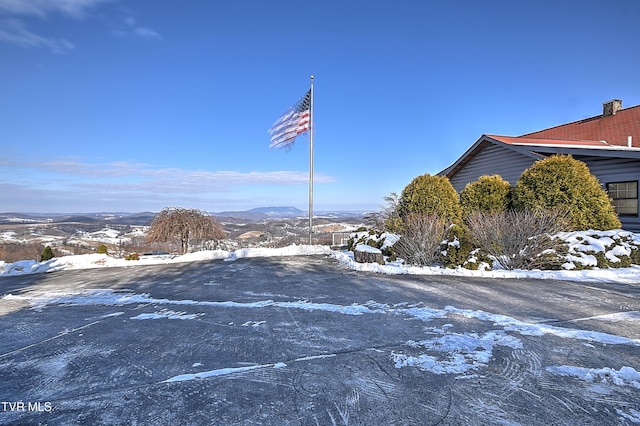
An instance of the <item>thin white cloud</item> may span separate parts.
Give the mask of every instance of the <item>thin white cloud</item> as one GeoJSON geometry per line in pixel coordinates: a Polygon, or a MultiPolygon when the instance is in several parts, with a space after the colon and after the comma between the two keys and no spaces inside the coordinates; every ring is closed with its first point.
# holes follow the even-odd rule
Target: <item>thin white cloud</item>
{"type": "Polygon", "coordinates": [[[161,39],[162,37],[156,32],[149,28],[145,27],[138,27],[133,30],[134,35],[135,34],[143,38],[151,40],[156,39],[161,39]]]}
{"type": "Polygon", "coordinates": [[[136,20],[136,19],[129,15],[128,15],[123,18],[121,23],[113,30],[113,33],[119,36],[127,36],[131,35],[139,37],[144,39],[151,40],[158,40],[163,39],[161,35],[149,27],[140,25],[136,20]]]}
{"type": "Polygon", "coordinates": [[[85,17],[89,10],[103,3],[109,2],[112,0],[0,0],[0,11],[4,11],[16,15],[36,16],[44,18],[52,13],[58,13],[72,18],[81,19],[85,17]]]}
{"type": "MultiPolygon", "coordinates": [[[[247,172],[229,171],[188,170],[176,168],[157,168],[145,163],[129,162],[115,162],[99,164],[87,163],[72,159],[43,162],[33,162],[20,165],[14,163],[14,167],[24,167],[61,175],[74,176],[96,180],[96,182],[84,183],[80,185],[108,185],[112,188],[122,184],[122,189],[137,187],[137,189],[149,190],[153,188],[159,188],[167,192],[173,191],[182,192],[210,190],[225,190],[230,186],[263,184],[274,185],[298,185],[308,183],[308,173],[299,171],[253,171],[247,172]],[[113,179],[119,181],[114,184],[113,179]]],[[[314,177],[314,181],[318,183],[330,183],[335,181],[332,177],[317,173],[314,177]]]]}
{"type": "MultiPolygon", "coordinates": [[[[240,185],[257,184],[293,185],[306,184],[308,181],[308,173],[297,171],[269,171],[265,172],[257,171],[246,172],[228,171],[196,171],[177,169],[159,169],[142,171],[144,175],[152,177],[163,182],[178,182],[182,185],[188,183],[198,186],[240,185]]],[[[315,182],[324,183],[333,182],[333,178],[318,173],[314,178],[315,182]]]]}
{"type": "MultiPolygon", "coordinates": [[[[23,47],[46,47],[57,53],[63,53],[75,48],[74,44],[63,38],[48,37],[37,33],[30,29],[32,24],[28,28],[25,23],[29,18],[34,17],[45,19],[50,19],[55,16],[80,20],[86,19],[93,10],[106,3],[112,2],[114,0],[0,0],[0,17],[4,15],[12,18],[0,19],[0,41],[23,47]]],[[[133,36],[148,40],[158,40],[162,39],[161,35],[150,27],[138,24],[133,17],[128,16],[111,31],[115,34],[125,36],[133,36]]]]}
{"type": "Polygon", "coordinates": [[[143,163],[123,162],[114,162],[96,165],[71,159],[65,160],[56,160],[44,162],[35,162],[22,164],[25,167],[50,172],[68,175],[80,176],[90,178],[104,178],[126,176],[131,176],[150,167],[149,165],[143,163]]]}
{"type": "Polygon", "coordinates": [[[46,47],[57,53],[63,53],[76,48],[72,43],[65,39],[57,39],[38,35],[28,30],[20,21],[13,19],[0,20],[0,41],[2,41],[22,47],[32,48],[41,47],[46,47]]]}
{"type": "MultiPolygon", "coordinates": [[[[230,206],[244,206],[248,208],[263,204],[283,203],[289,205],[300,197],[304,200],[305,189],[295,188],[308,184],[308,173],[303,171],[252,171],[248,172],[193,170],[174,168],[159,168],[148,164],[132,162],[118,162],[95,164],[72,159],[27,163],[6,159],[2,161],[4,172],[0,169],[0,203],[5,209],[19,211],[135,211],[161,208],[167,205],[203,206],[210,209],[226,210],[230,206]]],[[[317,172],[313,180],[318,184],[335,182],[332,177],[317,172]]]]}
{"type": "MultiPolygon", "coordinates": [[[[287,186],[305,185],[309,182],[307,172],[287,171],[263,172],[251,172],[247,173],[223,171],[217,172],[187,171],[165,169],[167,170],[148,171],[125,181],[119,180],[115,182],[107,180],[96,180],[92,182],[78,181],[73,186],[82,189],[99,192],[138,193],[187,194],[212,194],[231,193],[236,191],[238,187],[256,185],[287,186]]],[[[330,177],[323,175],[317,175],[313,177],[315,183],[329,183],[335,181],[330,177]]]]}

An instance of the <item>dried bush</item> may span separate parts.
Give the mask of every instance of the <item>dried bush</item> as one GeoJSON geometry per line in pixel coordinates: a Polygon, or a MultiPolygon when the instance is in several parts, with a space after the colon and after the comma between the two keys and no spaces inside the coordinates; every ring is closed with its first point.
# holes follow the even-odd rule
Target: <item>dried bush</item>
{"type": "Polygon", "coordinates": [[[2,248],[0,251],[1,256],[0,259],[8,263],[11,263],[23,260],[30,260],[39,261],[44,247],[42,243],[26,243],[8,242],[2,244],[2,248]]]}
{"type": "Polygon", "coordinates": [[[403,217],[399,240],[395,243],[394,247],[398,257],[404,259],[406,263],[421,266],[425,266],[433,264],[439,256],[440,244],[444,238],[447,228],[446,222],[438,217],[436,213],[410,213],[403,217]]]}
{"type": "Polygon", "coordinates": [[[557,269],[562,262],[558,254],[567,250],[561,241],[552,237],[552,235],[568,229],[569,223],[568,213],[563,210],[555,209],[553,210],[527,210],[496,212],[475,212],[468,216],[467,220],[471,237],[477,246],[486,252],[505,269],[533,269],[538,268],[557,269]]]}
{"type": "Polygon", "coordinates": [[[148,242],[144,236],[134,236],[127,240],[121,241],[118,243],[116,257],[122,257],[130,253],[141,253],[154,250],[163,251],[170,251],[168,252],[176,251],[178,248],[174,241],[158,242],[148,242]]]}

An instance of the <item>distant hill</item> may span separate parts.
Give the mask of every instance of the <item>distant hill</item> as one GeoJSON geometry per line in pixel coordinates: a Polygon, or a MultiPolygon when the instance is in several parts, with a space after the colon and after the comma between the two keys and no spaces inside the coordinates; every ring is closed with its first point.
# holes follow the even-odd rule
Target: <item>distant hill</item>
{"type": "Polygon", "coordinates": [[[287,207],[261,207],[255,208],[248,210],[248,212],[263,213],[270,217],[297,217],[302,216],[307,213],[297,208],[292,206],[287,207]]]}
{"type": "Polygon", "coordinates": [[[22,213],[0,213],[0,224],[6,224],[29,223],[36,223],[45,219],[38,218],[28,214],[22,213]]]}
{"type": "Polygon", "coordinates": [[[273,206],[269,207],[259,207],[243,211],[231,211],[213,212],[212,215],[219,218],[232,218],[253,221],[263,221],[273,219],[278,219],[295,218],[303,216],[307,213],[292,206],[284,207],[278,207],[273,206]]]}
{"type": "Polygon", "coordinates": [[[141,212],[139,213],[131,214],[118,218],[117,222],[122,224],[133,225],[149,225],[157,213],[149,212],[141,212]]]}
{"type": "Polygon", "coordinates": [[[58,217],[53,220],[56,222],[61,222],[88,223],[92,223],[100,221],[100,219],[92,215],[67,215],[58,217]]]}
{"type": "Polygon", "coordinates": [[[104,223],[112,223],[130,225],[148,225],[155,215],[153,212],[127,213],[118,212],[116,213],[82,213],[78,214],[74,213],[0,213],[0,224],[39,223],[83,223],[87,224],[104,223]]]}

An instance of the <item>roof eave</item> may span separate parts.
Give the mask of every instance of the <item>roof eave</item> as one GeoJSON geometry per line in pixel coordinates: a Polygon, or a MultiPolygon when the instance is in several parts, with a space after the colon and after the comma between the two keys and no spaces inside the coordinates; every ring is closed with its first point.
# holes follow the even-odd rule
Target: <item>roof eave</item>
{"type": "Polygon", "coordinates": [[[544,157],[530,150],[526,149],[527,147],[513,145],[505,143],[485,134],[484,134],[450,166],[438,173],[439,176],[444,176],[450,179],[463,167],[469,162],[486,147],[490,144],[497,145],[530,157],[535,159],[539,159],[544,157]]]}
{"type": "MultiPolygon", "coordinates": [[[[605,148],[591,147],[545,146],[536,146],[528,145],[527,148],[534,152],[549,154],[565,154],[598,157],[640,159],[640,150],[634,149],[609,149],[605,148]]],[[[520,146],[525,147],[525,144],[520,146]]]]}

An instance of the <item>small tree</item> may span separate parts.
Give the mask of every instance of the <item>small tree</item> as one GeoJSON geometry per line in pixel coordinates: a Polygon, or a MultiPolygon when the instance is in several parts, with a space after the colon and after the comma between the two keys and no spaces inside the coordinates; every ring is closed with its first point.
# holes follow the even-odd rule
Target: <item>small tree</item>
{"type": "Polygon", "coordinates": [[[55,257],[55,256],[51,247],[50,246],[46,246],[43,250],[41,256],[41,261],[46,261],[51,259],[55,257]]]}
{"type": "Polygon", "coordinates": [[[480,177],[477,181],[467,184],[460,194],[460,202],[464,215],[466,216],[476,211],[489,212],[501,212],[511,208],[511,198],[512,186],[499,175],[493,175],[491,176],[485,175],[480,177]]]}
{"type": "Polygon", "coordinates": [[[380,209],[379,211],[373,212],[365,215],[364,220],[365,224],[377,231],[381,232],[386,230],[394,232],[398,230],[400,225],[400,218],[398,212],[398,206],[400,198],[396,192],[393,192],[384,197],[385,203],[380,209]]]}
{"type": "Polygon", "coordinates": [[[98,246],[97,251],[98,254],[106,254],[108,253],[108,249],[106,245],[104,244],[102,244],[98,246]]]}
{"type": "Polygon", "coordinates": [[[220,225],[213,217],[209,216],[206,212],[194,209],[188,209],[177,207],[167,207],[154,217],[147,235],[148,242],[157,242],[178,241],[181,248],[181,254],[187,253],[190,243],[202,242],[208,240],[217,240],[225,238],[225,233],[220,225]]]}
{"type": "Polygon", "coordinates": [[[594,229],[601,230],[607,230],[622,227],[608,195],[595,176],[591,174],[586,164],[567,155],[556,155],[551,157],[538,161],[523,173],[516,184],[514,192],[514,206],[518,209],[538,210],[543,209],[564,208],[568,210],[570,223],[573,229],[580,230],[594,229]]]}
{"type": "Polygon", "coordinates": [[[461,212],[458,194],[446,177],[426,175],[415,177],[403,190],[398,205],[399,216],[403,219],[413,213],[418,213],[435,214],[439,219],[444,221],[448,224],[455,223],[459,223],[461,218],[461,212]]]}

